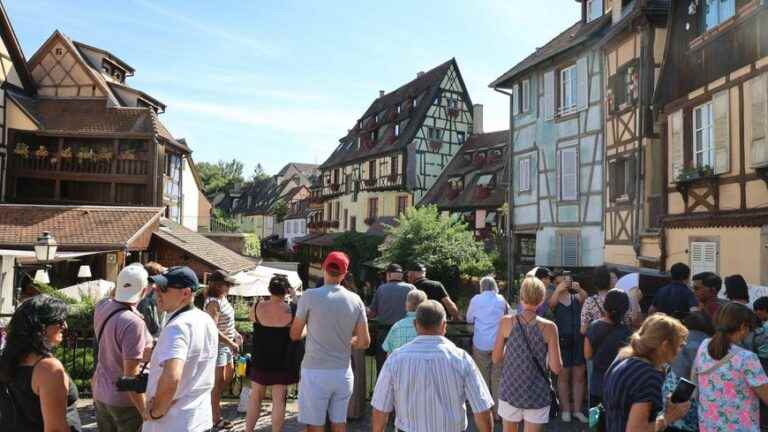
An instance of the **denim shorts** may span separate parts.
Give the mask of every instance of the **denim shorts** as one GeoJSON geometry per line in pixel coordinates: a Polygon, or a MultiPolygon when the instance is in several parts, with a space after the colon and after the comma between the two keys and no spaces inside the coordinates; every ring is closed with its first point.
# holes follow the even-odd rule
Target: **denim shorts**
{"type": "Polygon", "coordinates": [[[225,346],[220,346],[218,349],[216,364],[217,367],[222,367],[233,363],[233,354],[230,348],[225,346]]]}

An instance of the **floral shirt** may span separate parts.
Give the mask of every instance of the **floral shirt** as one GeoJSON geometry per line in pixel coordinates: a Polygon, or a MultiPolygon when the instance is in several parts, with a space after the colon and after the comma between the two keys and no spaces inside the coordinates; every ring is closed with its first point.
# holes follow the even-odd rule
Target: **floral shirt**
{"type": "Polygon", "coordinates": [[[707,349],[710,338],[701,343],[694,365],[699,393],[699,426],[701,431],[710,432],[730,431],[747,432],[759,432],[759,398],[752,388],[768,384],[768,379],[756,354],[735,345],[730,346],[732,357],[725,363],[712,370],[707,371],[718,362],[710,357],[707,349]]]}
{"type": "MultiPolygon", "coordinates": [[[[681,419],[671,424],[671,426],[676,428],[679,430],[693,432],[698,431],[698,402],[696,398],[691,399],[691,406],[686,415],[681,419]]],[[[669,398],[677,386],[680,379],[671,368],[670,369],[666,376],[662,389],[663,398],[666,406],[669,398]]]]}
{"type": "MultiPolygon", "coordinates": [[[[591,323],[601,318],[603,318],[605,310],[603,306],[607,292],[606,290],[604,293],[589,296],[585,301],[582,307],[581,316],[581,324],[582,328],[588,328],[591,323]]],[[[630,314],[626,314],[621,323],[632,329],[632,324],[630,314]]]]}

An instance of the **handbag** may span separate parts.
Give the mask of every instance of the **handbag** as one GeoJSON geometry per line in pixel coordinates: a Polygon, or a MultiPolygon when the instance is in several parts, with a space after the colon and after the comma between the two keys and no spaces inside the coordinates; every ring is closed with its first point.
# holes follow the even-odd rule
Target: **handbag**
{"type": "Polygon", "coordinates": [[[549,385],[550,397],[550,417],[557,417],[560,413],[560,404],[557,393],[555,390],[550,376],[544,369],[536,358],[530,346],[525,330],[525,328],[520,320],[519,315],[516,318],[520,327],[521,333],[526,346],[533,362],[541,375],[549,385]]]}

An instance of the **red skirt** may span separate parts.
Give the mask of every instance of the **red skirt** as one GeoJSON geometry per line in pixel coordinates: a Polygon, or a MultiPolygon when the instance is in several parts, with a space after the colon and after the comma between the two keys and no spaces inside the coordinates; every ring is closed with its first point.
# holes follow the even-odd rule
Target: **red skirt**
{"type": "Polygon", "coordinates": [[[248,376],[250,380],[261,385],[267,386],[276,385],[289,385],[298,383],[299,377],[297,372],[289,370],[266,370],[251,368],[249,371],[248,376]]]}

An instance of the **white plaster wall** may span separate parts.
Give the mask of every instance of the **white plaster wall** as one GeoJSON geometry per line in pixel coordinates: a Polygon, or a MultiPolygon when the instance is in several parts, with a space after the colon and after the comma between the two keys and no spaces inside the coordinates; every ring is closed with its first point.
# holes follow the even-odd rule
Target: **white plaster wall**
{"type": "Polygon", "coordinates": [[[290,249],[294,244],[294,240],[297,238],[306,236],[308,234],[306,224],[306,219],[299,218],[297,219],[288,219],[284,221],[283,226],[283,236],[287,241],[287,245],[290,249]]]}
{"type": "Polygon", "coordinates": [[[198,231],[199,199],[200,193],[187,159],[185,158],[182,164],[182,213],[181,217],[183,226],[194,231],[198,231]]]}

